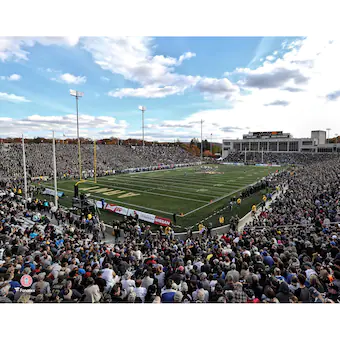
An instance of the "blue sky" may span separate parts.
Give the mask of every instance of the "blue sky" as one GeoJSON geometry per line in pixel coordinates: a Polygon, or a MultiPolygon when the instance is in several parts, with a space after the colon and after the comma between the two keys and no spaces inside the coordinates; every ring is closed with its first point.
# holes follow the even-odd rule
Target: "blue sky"
{"type": "Polygon", "coordinates": [[[282,130],[293,133],[296,137],[309,136],[311,129],[325,129],[330,126],[333,134],[340,132],[336,117],[340,111],[337,62],[339,55],[339,43],[328,38],[282,37],[161,37],[157,38],[133,37],[39,37],[26,38],[2,37],[0,41],[0,137],[17,136],[23,133],[29,136],[49,136],[54,129],[58,135],[76,136],[75,99],[69,95],[69,90],[74,89],[85,92],[79,103],[81,135],[94,138],[107,137],[133,138],[141,136],[141,115],[138,109],[139,104],[146,106],[146,139],[161,141],[179,139],[184,141],[200,135],[199,119],[204,119],[204,138],[212,135],[216,141],[226,138],[240,137],[250,130],[282,130]]]}

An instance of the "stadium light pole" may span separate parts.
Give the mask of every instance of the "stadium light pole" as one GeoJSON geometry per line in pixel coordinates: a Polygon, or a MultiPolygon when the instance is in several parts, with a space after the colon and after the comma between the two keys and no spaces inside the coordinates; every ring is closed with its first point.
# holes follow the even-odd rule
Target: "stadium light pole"
{"type": "Polygon", "coordinates": [[[331,129],[332,128],[328,128],[326,129],[328,132],[328,139],[327,144],[329,144],[329,137],[330,133],[329,133],[331,129]]]}
{"type": "Polygon", "coordinates": [[[201,118],[201,162],[203,159],[203,121],[201,118]]]}
{"type": "Polygon", "coordinates": [[[25,200],[25,210],[27,207],[27,201],[28,197],[27,192],[27,180],[26,163],[25,148],[24,135],[22,135],[22,146],[23,158],[24,176],[24,182],[25,200]]]}
{"type": "Polygon", "coordinates": [[[247,152],[247,148],[245,148],[245,153],[244,162],[246,165],[246,158],[247,152]]]}
{"type": "Polygon", "coordinates": [[[54,190],[55,206],[58,210],[58,203],[57,186],[57,174],[56,159],[55,142],[55,135],[53,130],[53,160],[54,178],[54,190]]]}
{"type": "Polygon", "coordinates": [[[97,183],[97,176],[96,172],[97,164],[96,147],[96,140],[94,140],[94,182],[97,183]]]}
{"type": "Polygon", "coordinates": [[[145,144],[144,137],[144,112],[146,111],[146,107],[144,106],[139,106],[139,110],[142,111],[142,135],[143,151],[144,149],[145,144]]]}
{"type": "Polygon", "coordinates": [[[82,180],[82,176],[81,159],[81,150],[80,146],[79,127],[79,122],[78,105],[78,101],[81,96],[82,98],[84,94],[85,93],[74,90],[70,90],[70,95],[75,97],[76,99],[76,103],[77,121],[77,130],[78,148],[78,154],[79,172],[79,179],[82,180]]]}
{"type": "Polygon", "coordinates": [[[263,146],[262,149],[262,164],[264,164],[263,161],[263,146]]]}
{"type": "Polygon", "coordinates": [[[211,138],[210,151],[211,155],[212,153],[212,148],[213,150],[212,145],[212,132],[211,134],[211,138]]]}

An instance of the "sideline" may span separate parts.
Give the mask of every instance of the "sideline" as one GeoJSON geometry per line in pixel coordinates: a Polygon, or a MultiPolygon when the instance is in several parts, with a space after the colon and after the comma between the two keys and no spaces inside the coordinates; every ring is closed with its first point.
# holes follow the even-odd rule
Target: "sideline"
{"type": "MultiPolygon", "coordinates": [[[[238,232],[243,232],[244,226],[248,223],[253,221],[254,219],[254,217],[250,214],[252,214],[251,210],[250,212],[240,219],[237,228],[238,232]]],[[[283,189],[273,195],[272,198],[269,202],[267,200],[266,203],[265,208],[268,209],[275,200],[282,194],[284,195],[288,189],[288,185],[286,185],[283,189]]],[[[260,215],[261,214],[262,210],[261,208],[261,212],[258,209],[256,212],[256,217],[260,215]]],[[[257,207],[261,205],[262,203],[262,202],[258,204],[257,207]]]]}
{"type": "MultiPolygon", "coordinates": [[[[173,213],[168,212],[160,210],[150,208],[146,208],[146,207],[133,204],[128,204],[124,202],[120,201],[116,201],[111,199],[105,199],[105,201],[109,201],[115,203],[122,204],[126,205],[143,209],[148,210],[150,210],[158,212],[172,216],[173,216],[173,213]]],[[[91,194],[91,197],[96,197],[94,198],[102,199],[103,197],[91,194]]],[[[60,187],[63,191],[73,193],[73,191],[68,189],[64,189],[60,187]]],[[[54,188],[47,186],[46,187],[54,190],[54,188]]]]}
{"type": "Polygon", "coordinates": [[[220,201],[232,195],[249,187],[253,185],[254,185],[259,182],[259,180],[251,184],[247,184],[246,186],[242,187],[239,188],[239,189],[229,193],[223,196],[218,198],[211,203],[209,203],[201,207],[195,209],[179,217],[185,217],[189,215],[210,205],[220,201]]]}

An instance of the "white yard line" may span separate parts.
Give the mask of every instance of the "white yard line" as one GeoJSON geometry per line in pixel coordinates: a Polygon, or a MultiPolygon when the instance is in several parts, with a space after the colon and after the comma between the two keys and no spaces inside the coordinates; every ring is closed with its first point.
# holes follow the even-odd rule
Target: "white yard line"
{"type": "Polygon", "coordinates": [[[150,173],[164,172],[173,171],[178,171],[188,169],[192,170],[194,168],[199,166],[201,165],[192,165],[192,166],[177,168],[156,170],[145,171],[132,173],[125,173],[121,175],[123,175],[138,176],[136,175],[145,174],[143,175],[150,173]]]}
{"type": "MultiPolygon", "coordinates": [[[[197,188],[198,187],[202,188],[202,186],[208,182],[204,182],[204,179],[202,179],[202,182],[194,182],[189,179],[185,180],[186,179],[181,180],[177,180],[160,178],[161,181],[165,181],[173,183],[175,183],[187,186],[193,189],[197,188]]],[[[150,182],[151,181],[151,177],[150,179],[144,179],[139,178],[138,180],[142,180],[150,182]]],[[[226,187],[230,186],[226,183],[219,183],[222,184],[226,187]]],[[[217,183],[219,182],[209,182],[209,184],[213,185],[213,183],[217,183]]],[[[111,181],[115,180],[113,179],[107,179],[111,181]]],[[[235,187],[235,184],[230,184],[234,187],[235,187]]],[[[158,181],[153,178],[154,179],[153,182],[158,181]]]]}
{"type": "MultiPolygon", "coordinates": [[[[171,198],[179,199],[181,200],[194,201],[202,203],[206,203],[206,201],[188,198],[177,196],[168,195],[164,194],[154,193],[136,189],[131,188],[127,188],[119,185],[111,185],[119,189],[130,190],[128,191],[134,192],[138,192],[153,195],[171,198]]],[[[93,180],[87,180],[87,183],[93,183],[100,186],[105,187],[109,186],[108,185],[97,183],[99,182],[95,183],[94,182],[93,180]]],[[[110,189],[109,187],[108,189],[110,189]]]]}
{"type": "MultiPolygon", "coordinates": [[[[135,186],[144,188],[149,185],[146,184],[146,183],[143,185],[139,185],[132,182],[129,183],[125,181],[122,181],[122,179],[118,179],[118,182],[116,178],[111,178],[113,179],[108,179],[104,181],[116,182],[118,184],[127,184],[135,186]]],[[[169,183],[170,184],[165,184],[163,185],[175,188],[198,190],[200,189],[196,188],[184,188],[180,186],[172,185],[169,183]]],[[[167,191],[178,192],[179,190],[164,189],[159,187],[155,187],[151,190],[158,190],[167,191]]],[[[181,190],[183,193],[188,194],[197,195],[197,191],[187,191],[181,190]]],[[[213,195],[201,194],[199,195],[201,196],[205,196],[211,198],[212,196],[213,195]]],[[[152,184],[156,183],[155,182],[155,180],[153,183],[149,183],[152,184]]],[[[102,178],[101,181],[102,182],[103,182],[102,178]]],[[[139,181],[142,179],[138,179],[139,181]]]]}

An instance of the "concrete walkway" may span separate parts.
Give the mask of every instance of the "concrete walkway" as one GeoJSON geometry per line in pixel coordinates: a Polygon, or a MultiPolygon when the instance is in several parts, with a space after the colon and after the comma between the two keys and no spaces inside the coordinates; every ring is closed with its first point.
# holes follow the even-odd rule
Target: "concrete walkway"
{"type": "MultiPolygon", "coordinates": [[[[238,232],[242,232],[244,227],[247,223],[252,222],[254,218],[252,215],[252,213],[251,211],[241,219],[240,220],[237,228],[238,232]]],[[[266,201],[265,208],[265,209],[269,209],[270,205],[282,194],[285,194],[288,188],[288,186],[287,184],[284,188],[279,191],[275,193],[270,201],[266,201]]],[[[261,214],[262,210],[262,208],[257,210],[255,215],[258,216],[261,214]]],[[[261,205],[257,205],[257,209],[259,206],[261,205]]]]}

